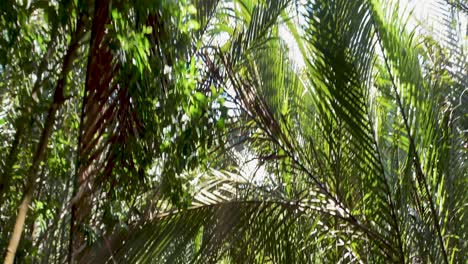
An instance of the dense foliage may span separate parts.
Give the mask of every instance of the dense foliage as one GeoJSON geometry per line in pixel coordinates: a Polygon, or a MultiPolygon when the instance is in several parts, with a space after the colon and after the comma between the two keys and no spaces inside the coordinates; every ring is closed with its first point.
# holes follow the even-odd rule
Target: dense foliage
{"type": "Polygon", "coordinates": [[[467,27],[468,12],[466,1],[434,1],[433,7],[440,19],[431,20],[432,27],[420,22],[417,17],[394,1],[364,0],[161,0],[87,0],[27,1],[5,0],[0,5],[0,249],[4,249],[5,263],[191,263],[388,263],[466,263],[468,259],[468,94],[467,27]]]}

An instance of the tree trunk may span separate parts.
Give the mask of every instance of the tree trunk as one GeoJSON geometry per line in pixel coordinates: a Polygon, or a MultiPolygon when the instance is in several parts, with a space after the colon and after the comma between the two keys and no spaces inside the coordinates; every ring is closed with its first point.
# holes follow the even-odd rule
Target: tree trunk
{"type": "Polygon", "coordinates": [[[41,161],[43,160],[46,153],[46,149],[52,130],[59,104],[53,103],[49,110],[48,116],[46,122],[39,144],[39,145],[34,157],[33,163],[28,172],[28,179],[24,195],[20,205],[14,228],[7,250],[4,264],[12,264],[14,261],[15,254],[20,241],[30,203],[31,203],[36,184],[35,183],[38,169],[41,161]]]}
{"type": "MultiPolygon", "coordinates": [[[[68,263],[74,263],[79,261],[80,255],[86,245],[85,234],[81,226],[87,224],[91,212],[92,204],[90,193],[90,187],[95,169],[92,159],[89,155],[87,146],[92,143],[87,135],[90,129],[94,129],[93,120],[99,118],[103,106],[94,100],[98,98],[105,100],[109,99],[102,93],[109,90],[111,78],[106,78],[112,75],[112,53],[103,42],[106,37],[106,27],[110,20],[110,5],[109,0],[96,0],[95,3],[88,59],[84,94],[81,112],[77,154],[76,172],[73,189],[73,197],[71,202],[72,208],[70,224],[68,263]]],[[[90,133],[94,136],[95,129],[90,133]]]]}
{"type": "Polygon", "coordinates": [[[40,64],[37,71],[37,75],[38,77],[33,87],[32,92],[32,99],[31,105],[25,107],[24,111],[18,119],[17,124],[15,136],[12,145],[8,154],[4,169],[0,178],[0,207],[2,206],[3,202],[4,195],[9,192],[11,181],[11,174],[13,170],[13,167],[17,160],[19,149],[25,133],[31,129],[32,123],[32,117],[31,115],[35,106],[35,102],[34,100],[38,99],[39,89],[41,86],[42,76],[46,69],[48,61],[56,47],[55,46],[55,40],[57,39],[58,27],[57,22],[52,30],[51,39],[48,45],[47,51],[44,55],[40,64]],[[31,120],[31,125],[27,130],[25,126],[26,126],[27,120],[31,120]]]}
{"type": "Polygon", "coordinates": [[[67,76],[72,67],[72,63],[79,45],[79,40],[83,26],[83,15],[78,18],[76,30],[72,36],[72,40],[63,61],[62,72],[56,86],[54,94],[54,100],[49,109],[47,117],[36,152],[33,158],[33,162],[28,172],[26,185],[23,198],[18,211],[14,228],[6,253],[5,261],[4,263],[9,264],[13,263],[15,256],[24,227],[25,222],[30,203],[31,203],[36,185],[37,174],[41,163],[44,159],[49,139],[52,132],[58,110],[65,101],[64,92],[64,88],[66,84],[67,76]]]}

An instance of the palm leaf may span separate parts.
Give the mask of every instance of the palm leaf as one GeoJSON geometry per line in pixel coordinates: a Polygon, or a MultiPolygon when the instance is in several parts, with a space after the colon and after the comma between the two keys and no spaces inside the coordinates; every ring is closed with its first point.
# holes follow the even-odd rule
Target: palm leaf
{"type": "Polygon", "coordinates": [[[247,262],[262,263],[266,261],[281,262],[309,262],[320,257],[324,253],[316,243],[326,240],[339,240],[347,255],[339,258],[351,260],[358,258],[356,247],[343,241],[346,235],[358,240],[361,234],[349,230],[345,232],[327,232],[331,228],[319,221],[311,221],[319,212],[331,216],[346,217],[332,201],[323,198],[315,201],[306,199],[288,200],[271,197],[266,186],[254,186],[243,178],[235,174],[212,170],[207,174],[202,174],[207,181],[197,178],[203,182],[195,192],[194,205],[186,209],[178,210],[160,201],[161,210],[152,218],[121,231],[95,245],[83,259],[86,263],[105,259],[117,261],[147,262],[153,259],[158,259],[163,262],[194,262],[198,263],[215,262],[225,257],[236,262],[247,262]]]}

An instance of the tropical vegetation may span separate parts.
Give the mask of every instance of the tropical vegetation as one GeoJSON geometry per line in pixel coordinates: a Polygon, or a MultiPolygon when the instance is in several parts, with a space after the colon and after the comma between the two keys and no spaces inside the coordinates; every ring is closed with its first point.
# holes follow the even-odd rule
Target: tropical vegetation
{"type": "Polygon", "coordinates": [[[463,0],[432,0],[433,17],[422,22],[404,2],[375,0],[57,0],[3,0],[0,6],[0,243],[5,263],[411,263],[466,263],[468,259],[468,44],[468,4],[463,0]]]}

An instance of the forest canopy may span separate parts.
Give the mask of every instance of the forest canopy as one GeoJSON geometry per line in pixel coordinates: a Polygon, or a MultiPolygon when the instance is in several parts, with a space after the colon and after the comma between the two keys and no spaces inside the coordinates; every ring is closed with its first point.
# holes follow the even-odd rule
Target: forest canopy
{"type": "Polygon", "coordinates": [[[399,1],[369,0],[91,0],[1,0],[0,13],[0,247],[5,263],[398,263],[467,263],[468,257],[468,3],[464,0],[399,1]]]}

